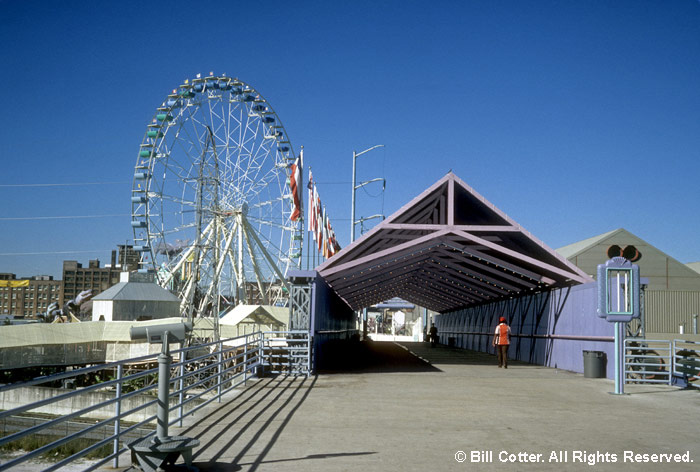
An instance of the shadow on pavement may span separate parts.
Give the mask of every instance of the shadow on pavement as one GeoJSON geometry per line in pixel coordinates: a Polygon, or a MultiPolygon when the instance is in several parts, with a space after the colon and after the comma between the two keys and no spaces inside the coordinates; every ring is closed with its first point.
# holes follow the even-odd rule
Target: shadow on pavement
{"type": "Polygon", "coordinates": [[[221,462],[194,462],[193,465],[198,468],[200,472],[235,472],[240,471],[251,466],[256,466],[260,464],[279,464],[283,467],[283,463],[291,462],[342,457],[360,456],[365,455],[377,454],[377,452],[353,452],[349,453],[333,453],[313,454],[302,457],[251,462],[247,463],[233,464],[221,462]]]}
{"type": "MultiPolygon", "coordinates": [[[[431,348],[430,343],[424,342],[398,342],[396,343],[416,356],[432,364],[473,365],[490,365],[497,366],[498,363],[495,355],[478,351],[474,351],[442,345],[437,345],[431,348]]],[[[519,365],[530,365],[526,363],[509,359],[508,364],[519,365]]]]}
{"type": "MultiPolygon", "coordinates": [[[[241,470],[243,465],[247,471],[254,471],[264,460],[295,413],[304,402],[316,383],[316,377],[280,377],[262,379],[226,407],[214,409],[178,434],[195,437],[201,441],[201,445],[194,454],[194,465],[203,471],[229,472],[241,470]],[[251,455],[256,458],[251,462],[241,463],[243,458],[251,455]],[[225,425],[225,429],[221,431],[221,425],[225,425]]],[[[291,460],[303,460],[307,458],[288,459],[291,460]]]]}
{"type": "MultiPolygon", "coordinates": [[[[387,373],[394,372],[441,372],[437,365],[488,365],[497,366],[496,356],[492,354],[439,345],[432,347],[428,342],[336,341],[325,344],[318,360],[319,364],[317,370],[319,374],[387,373]]],[[[531,365],[524,362],[509,359],[509,365],[531,365]]]]}
{"type": "Polygon", "coordinates": [[[393,342],[357,341],[330,341],[325,344],[318,358],[317,373],[323,374],[387,373],[394,372],[438,372],[439,370],[426,361],[416,356],[398,344],[393,342]]]}

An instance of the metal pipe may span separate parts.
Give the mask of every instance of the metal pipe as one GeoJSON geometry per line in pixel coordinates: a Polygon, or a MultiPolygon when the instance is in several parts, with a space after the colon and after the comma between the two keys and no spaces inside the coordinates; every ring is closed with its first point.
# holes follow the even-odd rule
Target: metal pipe
{"type": "Polygon", "coordinates": [[[380,181],[384,182],[384,189],[386,184],[386,179],[382,178],[375,178],[368,181],[362,182],[354,187],[356,189],[358,189],[368,184],[375,182],[380,181]]]}
{"type": "Polygon", "coordinates": [[[379,147],[384,147],[383,143],[371,147],[365,150],[358,153],[353,150],[352,177],[352,185],[351,208],[351,224],[350,243],[354,242],[355,238],[355,203],[356,181],[356,159],[360,156],[370,151],[379,147]]]}
{"type": "Polygon", "coordinates": [[[180,355],[179,378],[179,393],[178,397],[179,403],[179,427],[183,427],[184,409],[184,401],[185,395],[184,386],[185,364],[185,353],[181,351],[180,355]]]}
{"type": "Polygon", "coordinates": [[[249,336],[245,335],[244,342],[244,362],[243,366],[244,372],[243,370],[244,376],[244,385],[245,387],[248,377],[248,337],[249,336]]]}
{"type": "MultiPolygon", "coordinates": [[[[614,336],[586,336],[568,335],[546,334],[512,334],[511,337],[528,338],[549,339],[577,340],[581,341],[604,342],[614,342],[614,336]]],[[[459,331],[444,331],[443,329],[442,334],[472,335],[491,336],[494,334],[489,332],[459,331]]]]}
{"type": "Polygon", "coordinates": [[[620,322],[615,322],[615,389],[614,394],[620,395],[624,394],[625,373],[624,364],[625,360],[624,355],[624,342],[626,326],[626,323],[620,322]]]}
{"type": "Polygon", "coordinates": [[[356,167],[356,163],[357,153],[353,150],[352,173],[352,184],[351,207],[351,224],[350,243],[354,242],[355,234],[355,203],[356,167]]]}
{"type": "MultiPolygon", "coordinates": [[[[123,405],[115,409],[115,418],[108,419],[90,426],[79,432],[66,436],[43,447],[3,464],[0,469],[10,468],[33,458],[60,445],[73,440],[98,428],[109,427],[120,421],[121,417],[126,418],[140,410],[155,405],[160,409],[155,418],[159,422],[157,441],[166,433],[160,426],[168,427],[168,422],[161,422],[161,416],[169,414],[169,393],[164,400],[159,402],[163,392],[162,385],[169,387],[170,378],[169,369],[161,370],[167,363],[171,368],[173,360],[167,344],[164,350],[158,357],[159,361],[159,369],[150,369],[137,374],[124,376],[123,365],[114,362],[113,366],[118,369],[116,379],[75,391],[49,399],[49,403],[56,403],[67,398],[80,396],[95,389],[101,389],[110,384],[122,392],[110,399],[73,412],[61,417],[0,439],[0,445],[2,445],[28,435],[37,434],[75,417],[82,416],[91,411],[124,401],[142,391],[152,391],[158,389],[159,399],[126,411],[123,405]],[[157,371],[159,375],[158,386],[149,386],[136,392],[124,393],[123,383],[150,375],[157,371]],[[170,357],[170,362],[160,362],[166,357],[170,357]]],[[[175,380],[180,381],[180,403],[181,419],[185,416],[182,412],[183,405],[195,401],[217,386],[208,387],[201,393],[185,400],[183,384],[185,365],[185,353],[200,348],[196,347],[179,349],[175,352],[181,353],[180,361],[177,365],[180,369],[180,378],[175,380]]],[[[229,386],[224,388],[223,393],[229,392],[242,382],[231,381],[241,374],[232,367],[222,371],[222,382],[232,382],[229,386]]],[[[247,345],[251,340],[258,343],[257,350],[262,351],[263,334],[259,332],[253,334],[225,340],[232,341],[243,338],[247,345]]],[[[123,440],[125,434],[137,427],[151,422],[155,417],[151,416],[121,431],[121,424],[117,431],[119,440],[123,440]]],[[[299,336],[306,335],[305,344],[310,355],[311,339],[308,332],[303,331],[277,332],[285,334],[295,339],[299,336]]],[[[4,412],[10,417],[20,411],[35,409],[39,403],[47,404],[42,401],[4,412]]],[[[188,411],[187,415],[193,414],[215,400],[213,396],[188,411]]],[[[105,462],[112,460],[116,464],[118,454],[127,451],[124,446],[105,458],[105,462]]],[[[210,369],[213,365],[208,361],[205,366],[187,374],[189,378],[210,369]]],[[[53,465],[50,470],[58,469],[75,460],[75,455],[53,465]]],[[[87,368],[72,371],[73,377],[94,370],[87,368]]],[[[125,360],[120,362],[132,362],[136,359],[154,359],[153,355],[125,360]]],[[[194,362],[212,357],[208,354],[188,361],[194,362]]],[[[255,362],[254,368],[261,364],[260,357],[255,362]]],[[[52,380],[54,376],[43,378],[44,382],[52,380]]],[[[215,342],[205,344],[208,346],[221,345],[215,342]]],[[[307,366],[311,365],[312,359],[307,358],[307,366]]],[[[202,384],[203,380],[193,385],[198,386],[202,384]]],[[[113,438],[104,441],[108,444],[113,438]]],[[[20,387],[24,384],[18,384],[14,387],[20,387]]],[[[170,335],[165,333],[166,339],[170,335]]]]}
{"type": "Polygon", "coordinates": [[[115,399],[117,400],[115,404],[115,415],[114,432],[115,438],[113,442],[113,455],[114,453],[113,466],[115,469],[119,467],[119,444],[120,428],[121,406],[122,383],[121,381],[123,374],[123,367],[121,364],[117,366],[117,380],[120,380],[116,385],[115,399]]]}
{"type": "Polygon", "coordinates": [[[169,332],[164,331],[162,351],[158,358],[159,369],[158,384],[157,419],[157,440],[162,441],[168,437],[169,389],[169,371],[172,357],[169,352],[169,332]]]}
{"type": "Polygon", "coordinates": [[[217,358],[218,362],[217,377],[217,392],[218,402],[221,403],[222,389],[222,379],[223,357],[223,345],[221,341],[219,341],[219,347],[218,345],[219,350],[217,358]]]}

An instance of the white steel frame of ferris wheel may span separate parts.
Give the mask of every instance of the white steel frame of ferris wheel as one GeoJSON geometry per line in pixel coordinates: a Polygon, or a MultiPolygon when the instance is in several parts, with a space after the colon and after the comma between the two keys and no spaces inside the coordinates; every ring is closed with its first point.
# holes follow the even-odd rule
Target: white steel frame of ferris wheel
{"type": "MultiPolygon", "coordinates": [[[[223,182],[221,202],[225,205],[235,199],[235,190],[227,182],[238,176],[238,182],[245,181],[251,170],[260,170],[265,160],[276,152],[271,147],[279,144],[274,135],[265,135],[256,148],[251,148],[249,144],[258,144],[258,133],[266,131],[262,120],[249,120],[251,116],[262,115],[248,112],[249,106],[243,101],[229,101],[228,105],[221,103],[224,112],[228,111],[226,123],[235,122],[234,128],[225,128],[223,116],[212,106],[211,95],[207,101],[211,123],[219,126],[210,127],[213,141],[223,147],[224,155],[219,159],[225,170],[219,169],[218,183],[223,182]],[[247,166],[243,165],[238,152],[235,163],[231,158],[234,154],[230,152],[231,131],[238,132],[237,148],[244,150],[243,156],[249,162],[247,166]],[[236,103],[238,117],[232,114],[232,103],[236,103]]],[[[200,309],[212,298],[215,285],[218,292],[221,273],[227,257],[234,272],[235,281],[240,291],[245,284],[243,245],[247,249],[258,286],[265,303],[269,302],[253,245],[253,241],[274,274],[286,285],[286,281],[266,247],[271,247],[283,255],[282,249],[266,236],[262,235],[268,245],[262,242],[241,209],[229,204],[225,210],[237,212],[232,229],[227,230],[221,215],[210,219],[200,238],[206,242],[203,247],[192,246],[178,256],[175,266],[171,268],[169,278],[196,252],[195,257],[198,267],[206,256],[215,235],[223,238],[224,246],[220,249],[224,256],[220,254],[215,257],[215,266],[208,291],[201,304],[200,309]],[[238,231],[238,246],[235,257],[232,246],[234,231],[238,231]]],[[[197,132],[197,123],[204,132],[208,126],[191,109],[202,110],[202,99],[197,108],[191,103],[182,106],[175,120],[162,125],[170,128],[182,122],[186,111],[190,113],[185,121],[191,124],[193,134],[181,123],[171,143],[164,139],[160,141],[159,154],[168,160],[164,171],[171,173],[182,185],[182,199],[165,192],[169,180],[166,173],[162,180],[152,177],[149,187],[155,185],[161,200],[161,213],[167,200],[180,206],[181,222],[188,206],[203,215],[204,208],[197,208],[197,203],[185,198],[188,190],[196,194],[197,189],[191,185],[199,179],[189,178],[192,169],[202,158],[193,157],[192,152],[198,148],[206,151],[206,134],[197,132]],[[172,152],[178,143],[189,162],[190,171],[174,158],[172,152]]],[[[165,229],[163,215],[148,214],[150,220],[161,216],[158,231],[151,230],[156,224],[149,224],[149,240],[155,240],[156,234],[163,243],[167,234],[173,234],[195,226],[196,222],[177,226],[169,230],[165,229]]],[[[256,203],[252,208],[260,208],[265,206],[284,205],[284,185],[280,185],[279,197],[256,203]]],[[[277,167],[287,167],[284,163],[276,163],[263,178],[267,185],[271,185],[278,176],[274,171],[277,167]]],[[[250,218],[261,225],[275,226],[283,231],[293,231],[294,228],[266,220],[250,218]]],[[[191,276],[183,296],[183,304],[190,300],[194,290],[194,280],[191,276]]],[[[255,189],[257,195],[263,188],[259,184],[249,189],[255,189]]],[[[153,195],[153,189],[149,188],[149,195],[153,195]]],[[[282,233],[280,242],[285,241],[282,233]]],[[[195,185],[204,186],[201,181],[195,185]]],[[[269,130],[278,129],[270,126],[269,130]]],[[[206,159],[206,152],[201,155],[206,159]]],[[[293,242],[290,238],[290,249],[293,242]]]]}

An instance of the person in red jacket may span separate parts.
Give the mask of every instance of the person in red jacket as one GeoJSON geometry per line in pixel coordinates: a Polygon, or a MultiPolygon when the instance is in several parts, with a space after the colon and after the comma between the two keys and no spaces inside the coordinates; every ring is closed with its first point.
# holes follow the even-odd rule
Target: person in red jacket
{"type": "Polygon", "coordinates": [[[509,326],[507,325],[505,317],[500,317],[499,322],[495,330],[494,336],[492,344],[496,349],[498,360],[498,367],[507,368],[507,353],[510,342],[511,330],[509,326]]]}

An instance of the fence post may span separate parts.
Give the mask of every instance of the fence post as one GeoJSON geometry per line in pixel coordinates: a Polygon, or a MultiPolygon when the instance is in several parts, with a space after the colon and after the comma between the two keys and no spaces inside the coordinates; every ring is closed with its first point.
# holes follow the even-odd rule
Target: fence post
{"type": "Polygon", "coordinates": [[[309,332],[306,333],[307,349],[307,377],[311,375],[312,352],[311,334],[310,330],[309,332]]]}
{"type": "Polygon", "coordinates": [[[115,438],[113,442],[113,452],[114,454],[113,465],[114,469],[119,467],[119,453],[120,426],[121,404],[122,388],[123,366],[124,365],[120,364],[117,367],[117,378],[118,382],[116,385],[115,419],[114,430],[115,438]]]}
{"type": "Polygon", "coordinates": [[[186,356],[185,352],[180,351],[179,356],[180,365],[179,370],[179,392],[178,396],[179,404],[179,427],[183,427],[184,407],[184,398],[185,394],[184,389],[185,360],[186,356]]]}
{"type": "Polygon", "coordinates": [[[259,344],[258,348],[259,354],[258,353],[259,371],[264,377],[265,360],[264,341],[264,334],[261,330],[258,335],[259,339],[259,344]]]}
{"type": "Polygon", "coordinates": [[[246,386],[248,377],[248,336],[246,333],[244,336],[244,359],[243,363],[244,373],[244,387],[246,386]]]}
{"type": "Polygon", "coordinates": [[[675,374],[676,364],[676,341],[674,338],[671,342],[671,351],[670,355],[671,355],[670,369],[669,380],[669,384],[671,384],[671,379],[674,374],[675,374]]]}
{"type": "Polygon", "coordinates": [[[218,360],[218,376],[217,374],[218,383],[217,387],[218,401],[220,404],[222,393],[222,376],[223,348],[223,344],[220,339],[218,345],[219,350],[217,358],[218,360]]]}

